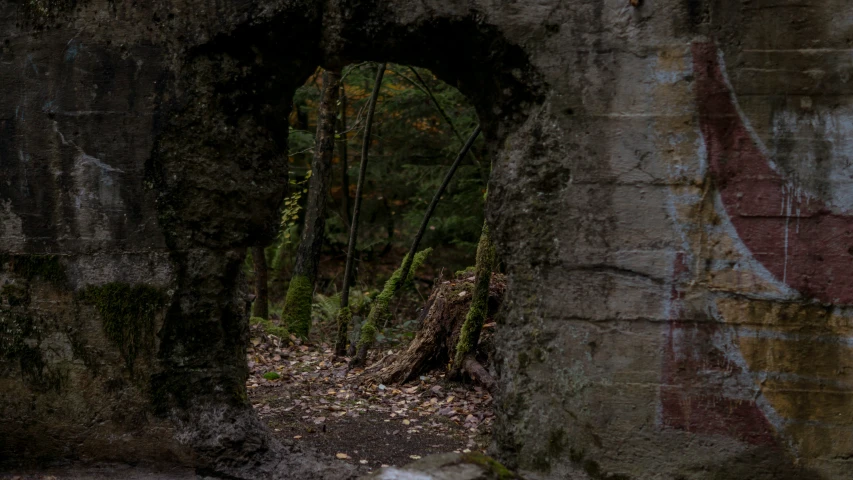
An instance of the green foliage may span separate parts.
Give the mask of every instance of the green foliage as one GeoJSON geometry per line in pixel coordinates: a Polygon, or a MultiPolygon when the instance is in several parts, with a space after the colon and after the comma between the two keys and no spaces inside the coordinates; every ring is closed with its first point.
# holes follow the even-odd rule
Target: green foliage
{"type": "Polygon", "coordinates": [[[309,170],[301,181],[290,180],[290,195],[284,200],[281,221],[281,241],[283,246],[294,243],[298,236],[296,232],[300,223],[300,214],[303,209],[301,202],[308,192],[308,185],[312,172],[309,170]]]}
{"type": "Polygon", "coordinates": [[[150,353],[154,348],[155,320],[156,313],[164,306],[166,295],[159,289],[142,284],[133,286],[123,283],[115,282],[97,286],[90,286],[79,294],[80,301],[94,305],[100,314],[106,338],[118,347],[126,363],[127,368],[132,372],[135,359],[142,353],[150,353]]]}
{"type": "Polygon", "coordinates": [[[264,373],[263,378],[264,378],[271,381],[280,379],[281,378],[279,374],[276,372],[271,372],[264,373]]]}
{"type": "MultiPolygon", "coordinates": [[[[417,232],[424,211],[462,145],[463,140],[479,122],[475,110],[459,91],[441,81],[426,69],[416,69],[416,75],[407,66],[389,64],[380,93],[361,212],[357,254],[359,281],[375,288],[377,278],[386,278],[417,232]],[[454,125],[449,124],[434,105],[427,90],[435,97],[454,125]]],[[[269,251],[272,312],[282,308],[282,316],[292,333],[307,335],[312,327],[307,321],[310,302],[290,291],[300,288],[299,281],[288,283],[304,214],[311,156],[321,94],[320,75],[315,73],[294,95],[289,132],[290,192],[283,204],[279,239],[269,251]]],[[[442,198],[421,243],[425,247],[441,246],[439,264],[454,269],[467,265],[474,254],[483,219],[483,197],[490,164],[482,136],[471,150],[478,161],[466,158],[442,198]]],[[[342,209],[341,150],[337,147],[325,234],[322,268],[316,282],[317,289],[311,315],[317,327],[314,336],[324,337],[337,327],[339,305],[332,301],[335,286],[341,283],[340,275],[349,232],[348,220],[342,209]]],[[[337,137],[346,144],[350,198],[354,194],[367,104],[375,77],[375,64],[365,63],[344,68],[344,83],[347,131],[337,137]]],[[[384,322],[375,327],[388,336],[399,340],[411,334],[411,325],[388,321],[390,308],[394,308],[400,320],[406,320],[413,315],[401,314],[394,299],[377,294],[361,297],[374,303],[350,301],[351,314],[368,318],[368,310],[377,310],[384,322]]],[[[412,289],[412,304],[420,301],[412,289]]],[[[246,272],[251,276],[251,269],[247,263],[246,272]]],[[[363,292],[370,287],[352,290],[363,292]]]]}
{"type": "Polygon", "coordinates": [[[281,326],[277,326],[270,320],[259,317],[250,317],[250,325],[261,325],[263,329],[266,334],[276,336],[280,338],[285,338],[289,336],[287,328],[281,326]]]}
{"type": "MultiPolygon", "coordinates": [[[[419,82],[405,65],[389,64],[383,82],[374,122],[374,135],[361,212],[365,220],[360,227],[358,248],[369,255],[392,248],[405,249],[417,230],[424,210],[462,145],[453,130],[437,111],[423,88],[415,87],[410,81],[419,82]]],[[[466,256],[473,256],[483,218],[482,208],[470,208],[481,204],[490,162],[481,160],[479,167],[468,159],[461,166],[437,210],[423,240],[424,247],[455,245],[466,256]]],[[[375,64],[361,64],[344,69],[344,84],[347,100],[347,141],[349,154],[348,165],[352,188],[358,171],[358,154],[361,145],[365,108],[375,77],[375,64]]],[[[441,81],[426,69],[415,69],[453,121],[456,130],[465,136],[479,123],[474,109],[459,91],[441,81]]],[[[294,99],[295,111],[290,122],[312,133],[321,91],[314,77],[299,89],[294,99]],[[301,125],[307,119],[310,125],[301,125]]],[[[329,215],[326,224],[326,236],[330,247],[343,250],[348,240],[348,226],[341,215],[329,215]]],[[[295,173],[307,167],[307,158],[293,154],[291,161],[295,173]]],[[[484,141],[480,138],[473,149],[482,160],[485,153],[484,141]]],[[[335,202],[340,202],[341,190],[335,185],[331,194],[335,202]]],[[[292,131],[292,140],[304,143],[305,148],[310,148],[307,132],[304,139],[297,139],[292,131]]],[[[304,150],[292,143],[291,152],[304,150]]]]}
{"type": "Polygon", "coordinates": [[[290,332],[303,338],[307,338],[310,331],[312,306],[313,284],[307,276],[297,275],[291,278],[283,310],[283,321],[290,332]]]}
{"type": "Polygon", "coordinates": [[[295,129],[291,127],[289,131],[288,139],[289,155],[293,156],[312,151],[314,146],[315,141],[314,134],[310,131],[295,129]]]}
{"type": "Polygon", "coordinates": [[[314,320],[319,323],[329,323],[336,322],[340,308],[340,294],[337,294],[330,296],[320,294],[316,294],[312,308],[314,320]]]}

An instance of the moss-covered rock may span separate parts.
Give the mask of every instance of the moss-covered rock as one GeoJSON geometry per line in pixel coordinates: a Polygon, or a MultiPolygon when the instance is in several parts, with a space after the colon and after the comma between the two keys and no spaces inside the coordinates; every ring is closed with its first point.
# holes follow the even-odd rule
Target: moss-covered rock
{"type": "Polygon", "coordinates": [[[155,318],[157,313],[165,304],[166,296],[161,290],[147,285],[130,285],[118,282],[88,287],[79,294],[79,301],[94,305],[101,317],[104,332],[108,340],[118,347],[125,361],[128,370],[133,371],[134,362],[139,354],[153,352],[155,337],[155,318]]]}

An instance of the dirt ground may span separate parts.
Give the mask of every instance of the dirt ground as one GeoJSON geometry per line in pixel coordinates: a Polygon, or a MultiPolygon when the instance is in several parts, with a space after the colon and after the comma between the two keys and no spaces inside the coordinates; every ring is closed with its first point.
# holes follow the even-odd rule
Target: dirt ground
{"type": "MultiPolygon", "coordinates": [[[[346,359],[334,359],[330,345],[304,345],[295,338],[281,339],[263,334],[259,327],[253,327],[252,346],[249,353],[250,378],[247,384],[250,400],[262,419],[277,436],[303,443],[333,461],[349,462],[361,466],[367,471],[386,465],[400,466],[432,453],[451,452],[485,451],[489,441],[493,416],[491,395],[478,386],[447,382],[442,372],[433,372],[405,385],[387,385],[365,382],[361,368],[347,372],[346,359]]],[[[394,351],[382,351],[379,355],[389,355],[394,351]]]]}

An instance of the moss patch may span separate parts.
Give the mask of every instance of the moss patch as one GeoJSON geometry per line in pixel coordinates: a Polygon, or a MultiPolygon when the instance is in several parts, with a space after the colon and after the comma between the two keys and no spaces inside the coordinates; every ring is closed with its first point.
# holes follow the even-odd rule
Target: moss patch
{"type": "Polygon", "coordinates": [[[452,369],[457,370],[461,368],[464,358],[469,354],[474,352],[479,342],[480,334],[488,312],[489,291],[493,267],[495,260],[495,250],[490,239],[488,226],[484,223],[477,251],[476,268],[476,281],[470,306],[460,332],[452,365],[452,369]]]}
{"type": "Polygon", "coordinates": [[[276,372],[268,372],[263,375],[263,377],[267,380],[277,380],[281,378],[279,374],[276,372]]]}
{"type": "Polygon", "coordinates": [[[98,286],[89,287],[79,294],[80,301],[94,305],[100,314],[105,335],[112,343],[118,347],[126,363],[127,367],[132,373],[135,359],[141,354],[153,352],[155,333],[155,315],[165,304],[166,296],[161,290],[145,285],[132,285],[116,282],[98,286]]]}
{"type": "Polygon", "coordinates": [[[23,12],[25,17],[38,23],[56,19],[60,13],[70,11],[77,4],[77,0],[24,0],[22,3],[23,12]]]}
{"type": "Polygon", "coordinates": [[[478,465],[487,470],[492,476],[491,478],[498,480],[512,480],[519,479],[522,478],[512,472],[500,463],[492,458],[482,454],[474,452],[462,455],[463,462],[478,465]]]}
{"type": "Polygon", "coordinates": [[[313,284],[307,276],[301,275],[296,275],[290,281],[283,310],[283,320],[289,331],[294,334],[303,338],[307,338],[310,331],[311,323],[312,300],[313,292],[313,284]]]}
{"type": "Polygon", "coordinates": [[[284,327],[274,325],[271,320],[260,318],[262,317],[251,317],[250,322],[251,325],[261,325],[266,333],[268,334],[277,336],[281,338],[286,338],[288,335],[288,329],[284,327]]]}
{"type": "Polygon", "coordinates": [[[0,311],[0,358],[8,362],[18,364],[23,381],[36,392],[61,391],[67,380],[67,372],[52,367],[45,362],[39,345],[43,334],[42,329],[33,317],[4,309],[0,311]]]}

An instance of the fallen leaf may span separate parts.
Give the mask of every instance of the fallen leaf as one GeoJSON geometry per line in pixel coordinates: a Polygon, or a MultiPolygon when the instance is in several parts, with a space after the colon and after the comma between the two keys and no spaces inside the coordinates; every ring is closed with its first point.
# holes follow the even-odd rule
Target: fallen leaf
{"type": "Polygon", "coordinates": [[[341,459],[349,459],[350,457],[345,453],[336,453],[336,458],[341,459]]]}

